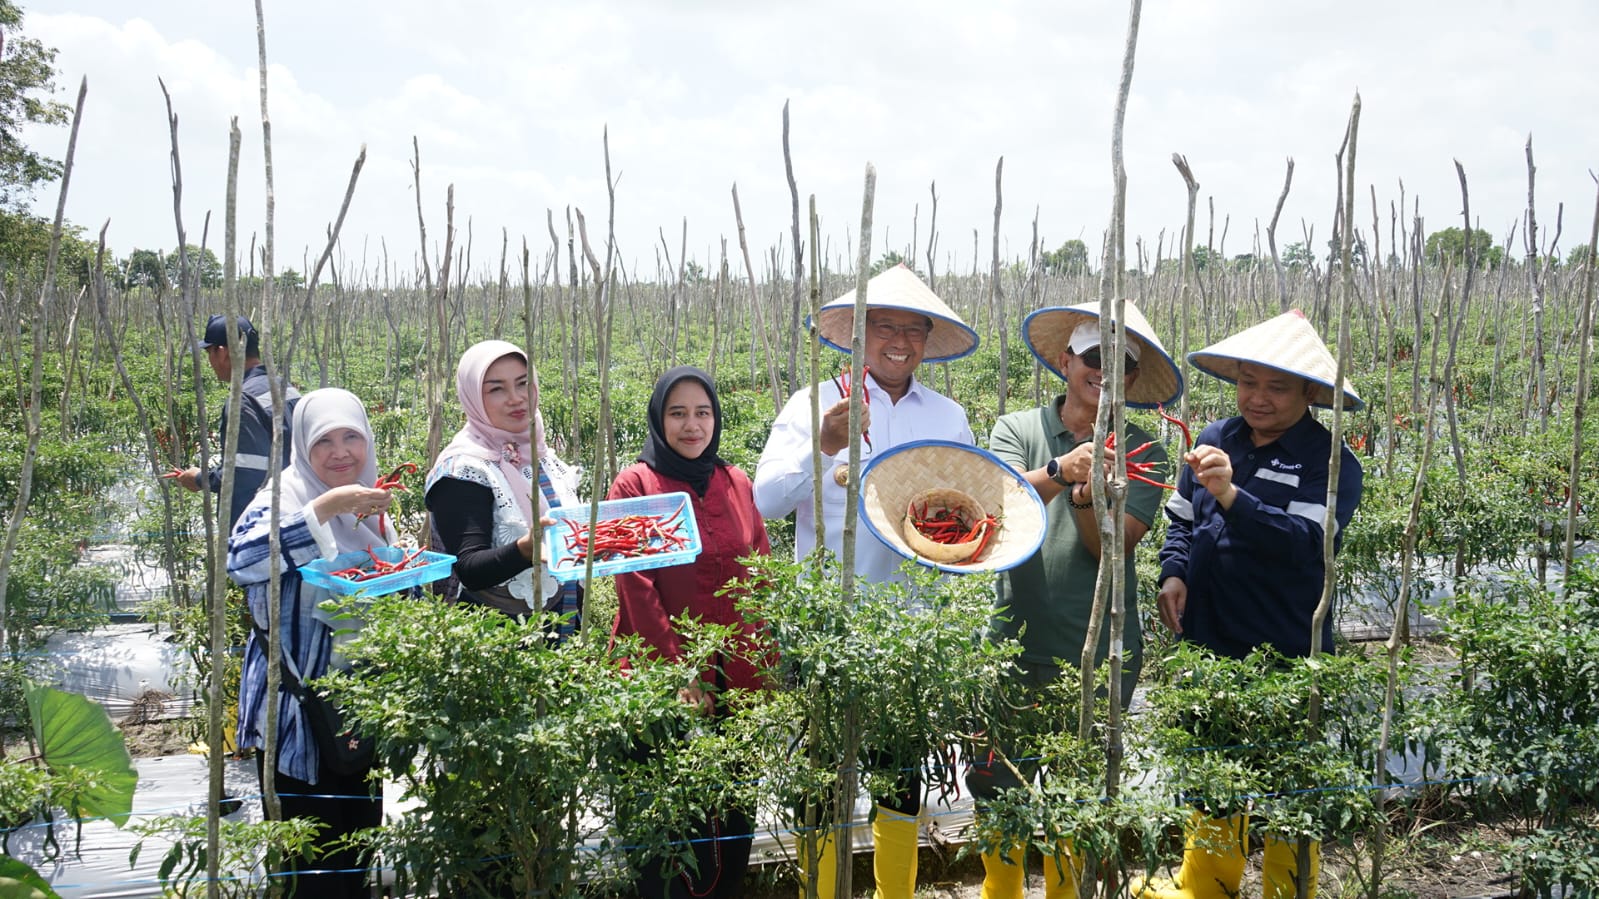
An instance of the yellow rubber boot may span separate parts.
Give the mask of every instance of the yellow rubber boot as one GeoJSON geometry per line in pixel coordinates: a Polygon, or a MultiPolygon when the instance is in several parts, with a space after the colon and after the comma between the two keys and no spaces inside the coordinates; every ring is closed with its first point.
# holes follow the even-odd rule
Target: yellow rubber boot
{"type": "MultiPolygon", "coordinates": [[[[830,831],[820,841],[820,857],[815,874],[818,899],[834,899],[836,893],[837,871],[837,854],[835,832],[830,831]]],[[[806,879],[810,879],[809,861],[802,846],[797,851],[801,871],[806,879]]],[[[799,893],[800,899],[805,899],[807,894],[803,881],[799,893]]]]}
{"type": "MultiPolygon", "coordinates": [[[[1295,899],[1298,873],[1297,858],[1297,841],[1281,840],[1268,835],[1265,840],[1262,868],[1263,899],[1295,899]]],[[[1319,841],[1311,841],[1309,845],[1308,888],[1307,899],[1315,899],[1319,880],[1320,864],[1319,841]]]]}
{"type": "Polygon", "coordinates": [[[1185,847],[1181,868],[1173,880],[1143,881],[1135,877],[1130,886],[1133,899],[1234,899],[1238,894],[1247,860],[1245,854],[1248,829],[1248,816],[1243,814],[1223,819],[1208,818],[1196,810],[1186,830],[1185,847]]]}
{"type": "Polygon", "coordinates": [[[1078,887],[1084,871],[1084,858],[1071,841],[1062,841],[1058,847],[1059,854],[1046,857],[1044,869],[1046,899],[1079,899],[1078,887]]]}
{"type": "Polygon", "coordinates": [[[873,867],[876,887],[874,895],[875,899],[913,899],[917,871],[919,822],[917,816],[908,816],[879,805],[872,824],[874,847],[873,867]]]}
{"type": "Polygon", "coordinates": [[[985,873],[980,895],[980,899],[1023,899],[1025,874],[1023,849],[1018,848],[1004,856],[997,852],[986,852],[981,855],[985,873]]]}

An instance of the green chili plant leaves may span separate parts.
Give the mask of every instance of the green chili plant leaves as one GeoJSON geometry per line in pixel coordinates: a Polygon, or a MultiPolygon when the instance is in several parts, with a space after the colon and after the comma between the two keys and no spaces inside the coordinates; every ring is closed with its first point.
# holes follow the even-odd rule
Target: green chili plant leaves
{"type": "Polygon", "coordinates": [[[1370,824],[1376,811],[1372,772],[1378,769],[1375,755],[1386,675],[1384,664],[1354,653],[1287,659],[1266,648],[1243,659],[1218,658],[1184,643],[1162,660],[1162,684],[1149,691],[1150,710],[1143,717],[1160,774],[1183,802],[1201,805],[1215,815],[1250,810],[1255,829],[1286,839],[1345,841],[1370,824]],[[1308,714],[1313,690],[1322,693],[1322,725],[1312,728],[1308,714]]]}
{"type": "Polygon", "coordinates": [[[545,639],[543,615],[522,623],[478,608],[398,596],[374,599],[362,612],[366,625],[344,650],[356,667],[326,680],[355,727],[375,737],[379,762],[401,785],[415,811],[365,836],[407,889],[457,895],[497,890],[523,895],[576,895],[578,881],[610,877],[621,858],[689,852],[676,835],[740,784],[735,763],[718,757],[728,750],[677,696],[706,667],[722,635],[701,633],[679,662],[654,662],[634,642],[607,648],[602,636],[586,634],[555,649],[545,639]]]}
{"type": "MultiPolygon", "coordinates": [[[[218,895],[230,899],[260,896],[263,871],[278,871],[286,859],[300,856],[309,849],[322,825],[305,818],[292,818],[281,821],[219,821],[219,842],[222,857],[219,862],[218,895]]],[[[207,819],[203,816],[169,815],[138,822],[131,827],[141,837],[128,856],[130,867],[135,865],[147,842],[153,840],[170,843],[156,874],[170,896],[205,896],[207,883],[207,819]]]]}
{"type": "MultiPolygon", "coordinates": [[[[947,760],[947,747],[984,727],[979,699],[994,692],[1014,647],[1002,647],[982,638],[992,610],[993,583],[989,577],[938,577],[927,569],[910,570],[909,582],[880,584],[857,581],[855,597],[845,600],[837,577],[825,565],[769,558],[756,559],[755,589],[742,603],[746,616],[763,623],[779,658],[772,679],[782,687],[771,703],[754,708],[741,725],[765,736],[754,744],[771,813],[780,821],[807,838],[849,825],[856,783],[873,795],[890,795],[898,769],[920,768],[933,791],[953,790],[961,773],[947,760]],[[863,749],[878,753],[879,766],[859,766],[863,749]]],[[[801,853],[819,853],[818,841],[807,839],[801,853]]],[[[805,869],[816,871],[814,854],[805,869]]]]}
{"type": "Polygon", "coordinates": [[[1599,562],[1590,556],[1573,569],[1570,592],[1563,596],[1527,582],[1513,581],[1501,591],[1482,590],[1460,597],[1445,610],[1446,638],[1459,657],[1453,688],[1436,694],[1428,705],[1427,727],[1419,736],[1482,813],[1508,812],[1520,819],[1522,828],[1563,828],[1572,822],[1575,810],[1599,797],[1599,562]]]}

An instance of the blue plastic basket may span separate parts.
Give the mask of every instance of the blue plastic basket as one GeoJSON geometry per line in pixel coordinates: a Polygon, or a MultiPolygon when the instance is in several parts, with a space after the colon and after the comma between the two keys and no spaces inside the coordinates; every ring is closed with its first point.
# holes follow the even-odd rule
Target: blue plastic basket
{"type": "MultiPolygon", "coordinates": [[[[367,564],[370,560],[366,551],[355,551],[337,555],[332,559],[319,559],[302,566],[300,572],[306,582],[322,587],[337,595],[363,594],[371,597],[393,593],[448,577],[456,556],[424,550],[412,565],[404,571],[360,581],[333,576],[331,572],[367,564]]],[[[374,547],[371,553],[388,562],[398,562],[411,551],[403,547],[374,547]]]]}
{"type": "MultiPolygon", "coordinates": [[[[702,545],[692,502],[687,493],[678,492],[601,502],[598,506],[598,521],[610,521],[636,514],[668,516],[679,512],[683,521],[680,530],[688,542],[680,549],[632,558],[595,561],[593,568],[595,577],[684,564],[693,561],[701,553],[702,545]]],[[[544,529],[544,541],[551,574],[560,581],[578,580],[584,576],[586,564],[575,557],[574,550],[567,548],[567,539],[572,533],[568,520],[585,526],[589,522],[590,504],[582,503],[551,509],[550,515],[557,523],[544,529]]]]}

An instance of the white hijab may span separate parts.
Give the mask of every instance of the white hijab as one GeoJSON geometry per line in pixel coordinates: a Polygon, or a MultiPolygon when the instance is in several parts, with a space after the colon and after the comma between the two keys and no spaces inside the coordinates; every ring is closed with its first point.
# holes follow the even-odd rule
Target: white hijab
{"type": "MultiPolygon", "coordinates": [[[[324,388],[302,395],[295,409],[294,416],[292,465],[282,474],[280,513],[286,515],[303,509],[312,501],[330,489],[315,473],[310,462],[310,448],[323,436],[336,429],[349,428],[362,434],[366,441],[366,456],[357,480],[363,486],[373,486],[377,478],[377,465],[373,433],[363,403],[353,394],[340,388],[324,388]]],[[[365,550],[369,547],[388,545],[390,541],[381,528],[381,516],[369,516],[359,521],[348,513],[335,516],[325,522],[334,535],[339,553],[365,550]]],[[[256,506],[270,501],[270,483],[251,502],[256,506]]]]}

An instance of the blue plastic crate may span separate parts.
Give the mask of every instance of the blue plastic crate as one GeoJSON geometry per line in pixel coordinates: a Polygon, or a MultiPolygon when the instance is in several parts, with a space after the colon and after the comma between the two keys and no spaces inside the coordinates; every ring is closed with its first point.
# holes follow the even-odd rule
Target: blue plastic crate
{"type": "MultiPolygon", "coordinates": [[[[360,581],[333,576],[331,572],[367,564],[370,560],[366,551],[342,553],[331,559],[318,559],[301,567],[300,572],[305,581],[324,588],[337,595],[351,595],[359,593],[368,596],[377,596],[401,591],[448,577],[456,556],[424,550],[417,558],[421,564],[415,563],[404,571],[360,581]]],[[[372,553],[387,562],[398,562],[412,551],[404,547],[373,547],[372,553]]]]}
{"type": "MultiPolygon", "coordinates": [[[[679,531],[688,541],[681,549],[624,559],[595,561],[593,569],[595,577],[683,564],[693,561],[701,552],[702,544],[693,506],[687,493],[673,493],[599,502],[597,517],[599,521],[611,521],[635,514],[668,516],[678,512],[683,520],[679,531]]],[[[557,523],[544,529],[545,556],[550,560],[550,573],[560,581],[572,581],[583,578],[586,565],[575,557],[574,551],[567,548],[567,538],[572,532],[568,520],[584,525],[589,522],[590,504],[582,503],[551,509],[550,515],[557,523]]]]}

